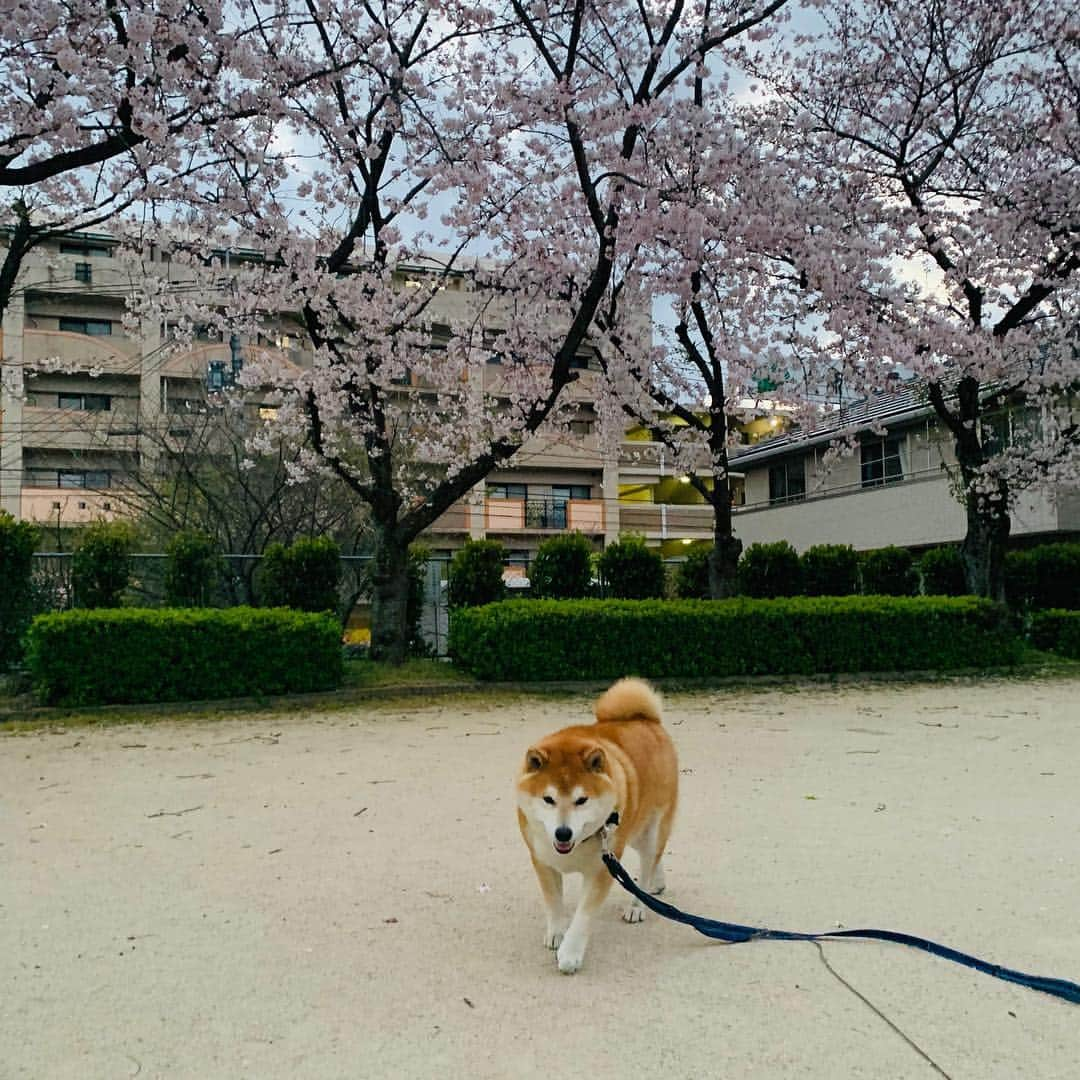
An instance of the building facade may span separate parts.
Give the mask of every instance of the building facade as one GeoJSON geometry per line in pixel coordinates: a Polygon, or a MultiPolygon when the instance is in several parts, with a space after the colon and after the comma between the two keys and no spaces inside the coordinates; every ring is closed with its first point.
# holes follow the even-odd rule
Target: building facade
{"type": "MultiPolygon", "coordinates": [[[[744,544],[787,540],[799,551],[818,544],[850,544],[860,551],[893,545],[915,549],[962,541],[966,531],[965,509],[955,493],[955,457],[951,434],[939,424],[918,383],[913,380],[853,406],[811,434],[787,433],[741,449],[733,458],[733,468],[741,474],[742,504],[736,508],[734,531],[744,544]],[[853,430],[858,434],[837,453],[838,434],[853,430]]],[[[1021,492],[1011,514],[1013,539],[1026,540],[1067,538],[1080,533],[1080,490],[1080,486],[1053,491],[1021,492]]],[[[1022,423],[1021,414],[1004,414],[994,420],[1003,438],[1011,438],[1010,424],[1022,423]]]]}
{"type": "MultiPolygon", "coordinates": [[[[243,345],[197,329],[191,343],[179,347],[160,323],[135,325],[124,314],[132,283],[130,265],[118,257],[116,240],[108,235],[76,234],[41,245],[25,259],[15,294],[4,315],[0,355],[0,507],[15,517],[64,528],[123,513],[125,482],[153,451],[145,432],[180,430],[192,411],[204,411],[244,358],[255,355],[302,367],[307,361],[301,336],[283,320],[281,333],[243,345]]],[[[670,471],[661,448],[629,439],[619,453],[602,449],[595,403],[600,375],[593,359],[582,355],[578,380],[568,390],[576,412],[567,434],[534,436],[504,468],[497,469],[434,524],[425,540],[438,552],[452,552],[468,538],[492,537],[505,543],[513,562],[527,563],[545,537],[580,530],[599,547],[626,532],[639,533],[671,555],[711,536],[711,512],[696,493],[670,471]]],[[[436,297],[430,315],[450,322],[469,308],[468,283],[454,278],[436,297]]],[[[178,287],[192,287],[192,270],[173,266],[165,255],[151,250],[142,271],[158,274],[178,287]]],[[[488,390],[498,393],[499,366],[494,355],[478,374],[488,390]]],[[[398,393],[423,393],[425,387],[410,373],[398,393]]],[[[401,272],[403,289],[425,268],[401,272]]]]}

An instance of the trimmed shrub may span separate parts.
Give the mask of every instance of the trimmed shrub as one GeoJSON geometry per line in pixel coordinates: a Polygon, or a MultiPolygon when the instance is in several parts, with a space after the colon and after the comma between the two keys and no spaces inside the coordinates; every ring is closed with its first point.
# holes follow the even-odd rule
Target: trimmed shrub
{"type": "Polygon", "coordinates": [[[211,606],[220,584],[222,575],[222,561],[215,541],[205,534],[194,532],[182,532],[175,535],[169,543],[166,550],[167,557],[164,590],[165,605],[171,607],[204,607],[211,606]]]}
{"type": "Polygon", "coordinates": [[[338,544],[328,537],[298,539],[289,548],[278,542],[267,547],[261,560],[259,597],[262,607],[288,607],[304,611],[336,611],[340,601],[341,553],[338,544]]]}
{"type": "Polygon", "coordinates": [[[651,677],[711,677],[900,670],[947,670],[1015,664],[1021,649],[1006,608],[975,597],[851,597],[659,601],[512,601],[454,612],[451,617],[449,649],[456,662],[479,678],[501,680],[611,679],[630,674],[651,677]]]}
{"type": "Polygon", "coordinates": [[[1035,614],[1032,619],[1030,634],[1032,643],[1036,648],[1056,652],[1066,657],[1080,660],[1080,610],[1049,609],[1035,614]]]}
{"type": "Polygon", "coordinates": [[[666,583],[663,560],[660,552],[647,547],[643,538],[635,536],[626,536],[607,546],[598,558],[598,569],[608,595],[613,598],[626,599],[650,599],[663,597],[666,583]]]}
{"type": "Polygon", "coordinates": [[[27,665],[36,690],[45,703],[67,705],[172,701],[324,690],[339,686],[342,676],[340,624],[330,615],[238,607],[229,609],[148,609],[80,610],[37,616],[27,634],[27,665]]]}
{"type": "Polygon", "coordinates": [[[709,599],[709,559],[712,549],[711,548],[697,549],[690,552],[685,561],[678,566],[675,573],[675,592],[680,599],[709,599]]]}
{"type": "Polygon", "coordinates": [[[927,595],[938,595],[959,596],[968,594],[960,548],[953,546],[943,546],[926,551],[919,561],[918,568],[922,581],[922,592],[927,595]]]}
{"type": "Polygon", "coordinates": [[[917,593],[918,579],[911,554],[907,549],[894,546],[864,552],[861,557],[861,581],[862,591],[864,595],[911,596],[917,593]]]}
{"type": "Polygon", "coordinates": [[[86,527],[80,535],[72,558],[72,581],[75,605],[82,608],[114,608],[120,606],[122,593],[129,583],[131,571],[131,556],[136,543],[136,534],[131,525],[122,521],[100,521],[86,527]]]}
{"type": "Polygon", "coordinates": [[[1080,543],[1056,543],[1037,546],[1029,549],[1008,552],[1006,556],[1006,590],[1010,604],[1019,608],[1029,607],[1037,609],[1056,608],[1073,610],[1080,608],[1080,543]]]}
{"type": "Polygon", "coordinates": [[[532,595],[539,598],[562,599],[583,598],[588,594],[592,576],[591,565],[592,547],[581,533],[575,532],[550,538],[539,545],[538,552],[529,569],[530,586],[532,595]]]}
{"type": "Polygon", "coordinates": [[[448,601],[450,607],[478,606],[503,599],[505,592],[503,572],[506,549],[501,542],[494,540],[467,540],[464,545],[453,557],[449,570],[448,601]]]}
{"type": "Polygon", "coordinates": [[[22,650],[22,639],[30,622],[33,605],[32,566],[34,553],[40,535],[38,530],[28,522],[17,521],[7,512],[0,511],[0,617],[0,672],[21,658],[22,650]]]}
{"type": "Polygon", "coordinates": [[[809,596],[844,596],[858,593],[859,556],[851,545],[816,545],[809,548],[800,558],[803,592],[809,596]]]}
{"type": "Polygon", "coordinates": [[[773,543],[755,543],[746,548],[738,564],[738,579],[740,592],[749,597],[766,598],[793,596],[800,592],[801,584],[800,562],[797,552],[786,540],[773,543]]]}

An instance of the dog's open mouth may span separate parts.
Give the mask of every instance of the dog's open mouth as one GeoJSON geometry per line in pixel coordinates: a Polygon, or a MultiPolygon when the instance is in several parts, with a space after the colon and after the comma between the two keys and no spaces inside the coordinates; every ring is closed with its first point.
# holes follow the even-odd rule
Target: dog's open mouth
{"type": "Polygon", "coordinates": [[[557,852],[561,854],[568,854],[573,848],[575,846],[573,841],[565,842],[553,841],[554,847],[557,852]]]}

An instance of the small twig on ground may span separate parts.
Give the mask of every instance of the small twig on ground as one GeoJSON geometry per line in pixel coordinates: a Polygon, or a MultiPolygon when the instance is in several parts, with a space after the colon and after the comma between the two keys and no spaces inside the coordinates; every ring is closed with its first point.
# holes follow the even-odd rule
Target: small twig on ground
{"type": "Polygon", "coordinates": [[[148,818],[154,818],[168,816],[179,816],[202,809],[203,805],[197,806],[176,811],[167,811],[161,810],[157,812],[147,815],[148,818]]]}

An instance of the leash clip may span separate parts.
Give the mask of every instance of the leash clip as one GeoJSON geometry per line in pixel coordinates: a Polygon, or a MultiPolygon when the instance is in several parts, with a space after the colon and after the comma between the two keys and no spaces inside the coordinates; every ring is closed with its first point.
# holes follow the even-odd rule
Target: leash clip
{"type": "Polygon", "coordinates": [[[612,845],[612,839],[615,829],[619,823],[619,816],[617,812],[613,812],[603,826],[600,827],[599,834],[602,857],[613,854],[612,845]]]}

